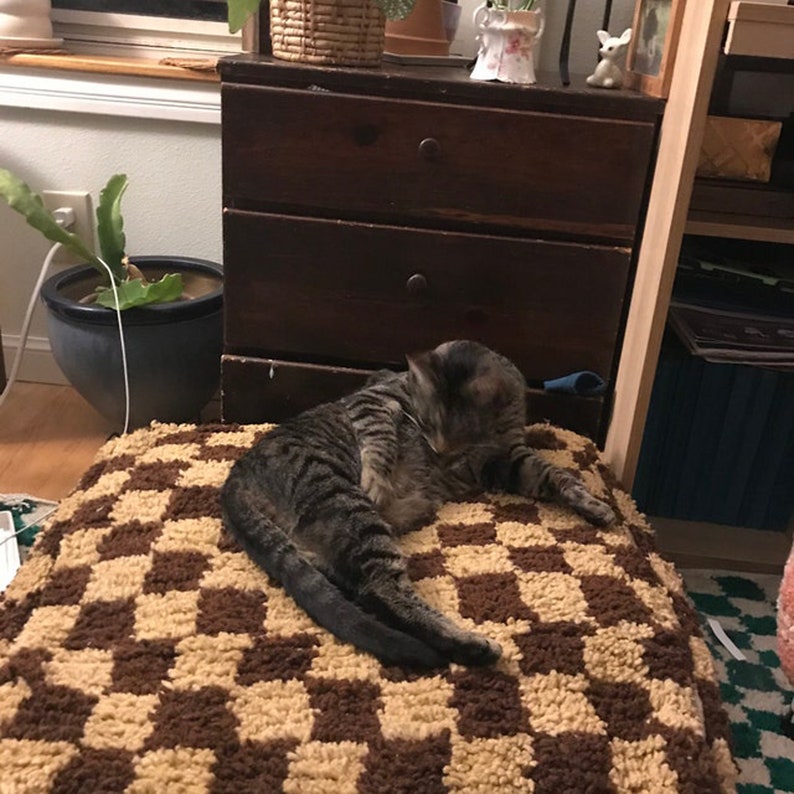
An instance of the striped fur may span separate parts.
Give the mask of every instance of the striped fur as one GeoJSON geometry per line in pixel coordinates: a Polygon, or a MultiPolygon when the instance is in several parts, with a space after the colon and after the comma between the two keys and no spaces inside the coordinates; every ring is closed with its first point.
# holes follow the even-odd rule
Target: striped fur
{"type": "Polygon", "coordinates": [[[275,428],[233,466],[221,495],[226,526],[250,555],[317,622],[341,639],[373,654],[386,664],[433,667],[453,661],[470,666],[494,662],[502,651],[496,642],[461,628],[424,602],[412,588],[395,536],[429,522],[442,502],[476,495],[486,489],[507,491],[566,503],[593,523],[605,525],[615,518],[609,506],[589,494],[575,475],[546,463],[525,444],[525,381],[512,362],[476,342],[454,341],[409,359],[407,373],[380,372],[362,389],[337,402],[319,406],[275,428]]]}

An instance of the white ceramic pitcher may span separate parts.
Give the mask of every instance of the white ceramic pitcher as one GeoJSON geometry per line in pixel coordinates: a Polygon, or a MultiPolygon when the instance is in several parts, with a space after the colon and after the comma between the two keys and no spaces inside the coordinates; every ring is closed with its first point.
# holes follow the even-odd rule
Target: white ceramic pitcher
{"type": "Polygon", "coordinates": [[[474,26],[478,30],[479,48],[476,62],[470,76],[473,80],[494,80],[513,83],[532,84],[536,82],[533,48],[543,34],[545,19],[541,10],[512,10],[489,8],[485,3],[476,9],[473,16],[474,26]]]}

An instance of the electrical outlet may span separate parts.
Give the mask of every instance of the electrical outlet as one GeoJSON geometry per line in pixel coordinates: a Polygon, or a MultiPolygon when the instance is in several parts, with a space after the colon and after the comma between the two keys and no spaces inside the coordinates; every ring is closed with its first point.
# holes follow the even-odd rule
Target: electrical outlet
{"type": "MultiPolygon", "coordinates": [[[[95,224],[91,196],[88,192],[76,191],[46,191],[42,191],[42,197],[45,207],[51,211],[61,208],[68,207],[72,208],[75,218],[74,225],[67,230],[76,233],[93,251],[95,243],[95,224]]],[[[62,266],[80,264],[82,260],[67,251],[61,248],[54,258],[53,264],[62,266]]]]}

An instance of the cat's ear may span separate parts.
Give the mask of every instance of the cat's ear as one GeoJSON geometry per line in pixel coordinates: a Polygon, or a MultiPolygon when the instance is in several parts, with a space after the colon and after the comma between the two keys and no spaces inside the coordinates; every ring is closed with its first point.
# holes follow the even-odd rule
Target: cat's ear
{"type": "Polygon", "coordinates": [[[406,358],[410,372],[417,387],[425,393],[430,393],[434,391],[436,381],[432,359],[432,352],[421,352],[423,353],[407,354],[406,358]]]}

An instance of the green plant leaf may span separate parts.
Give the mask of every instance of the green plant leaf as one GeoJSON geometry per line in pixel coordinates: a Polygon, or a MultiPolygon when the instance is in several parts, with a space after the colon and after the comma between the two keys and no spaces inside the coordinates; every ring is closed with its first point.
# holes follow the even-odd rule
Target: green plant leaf
{"type": "Polygon", "coordinates": [[[11,208],[25,217],[28,224],[39,231],[50,241],[59,243],[76,256],[99,270],[103,275],[107,275],[93,252],[80,237],[66,230],[59,225],[50,211],[46,209],[40,196],[36,193],[23,181],[6,169],[0,169],[0,194],[7,202],[11,208]]]}
{"type": "Polygon", "coordinates": [[[227,0],[228,12],[228,23],[230,32],[235,33],[241,30],[248,18],[259,9],[261,0],[227,0]]]}
{"type": "Polygon", "coordinates": [[[123,263],[125,252],[126,241],[123,229],[123,218],[121,212],[121,201],[128,184],[128,177],[124,174],[116,174],[111,176],[106,185],[100,193],[96,212],[97,222],[97,235],[101,254],[104,261],[109,266],[117,281],[124,281],[126,274],[123,263]]]}
{"type": "MultiPolygon", "coordinates": [[[[171,302],[180,299],[184,288],[181,274],[167,274],[156,282],[145,282],[140,279],[133,279],[125,281],[117,285],[119,304],[121,310],[157,303],[171,302]]],[[[97,291],[95,298],[96,304],[112,309],[116,308],[114,293],[112,287],[104,287],[97,291]]]]}
{"type": "Polygon", "coordinates": [[[386,18],[390,20],[398,20],[405,19],[413,11],[415,0],[375,0],[376,3],[383,12],[386,18]]]}

